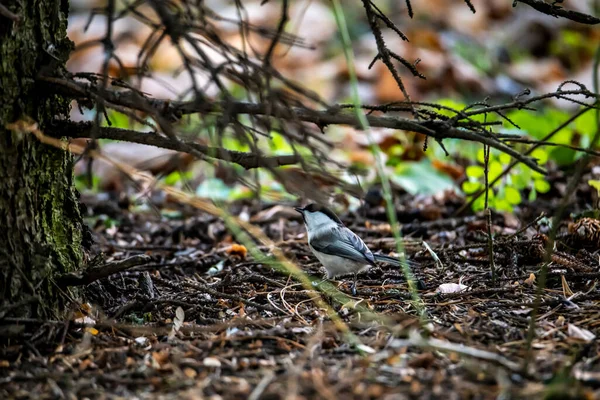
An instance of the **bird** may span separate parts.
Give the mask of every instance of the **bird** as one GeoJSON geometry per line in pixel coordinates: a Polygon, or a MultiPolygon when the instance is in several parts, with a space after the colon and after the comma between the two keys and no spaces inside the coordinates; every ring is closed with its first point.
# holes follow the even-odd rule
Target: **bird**
{"type": "Polygon", "coordinates": [[[301,214],[307,231],[309,247],[325,269],[327,279],[331,279],[341,275],[355,274],[351,293],[356,294],[356,287],[357,275],[375,265],[376,261],[383,262],[397,266],[401,266],[401,262],[397,259],[389,256],[378,254],[373,254],[361,238],[343,224],[337,215],[327,207],[314,203],[312,203],[303,208],[297,207],[293,208],[301,214]]]}

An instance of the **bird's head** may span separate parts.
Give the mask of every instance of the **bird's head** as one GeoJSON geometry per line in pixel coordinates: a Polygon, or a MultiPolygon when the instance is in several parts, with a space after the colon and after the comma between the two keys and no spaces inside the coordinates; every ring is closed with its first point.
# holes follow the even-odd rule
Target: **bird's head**
{"type": "Polygon", "coordinates": [[[329,224],[333,223],[339,225],[344,225],[341,221],[333,211],[326,207],[318,204],[312,203],[303,208],[296,207],[295,210],[301,214],[305,223],[309,229],[315,227],[322,225],[329,224]]]}

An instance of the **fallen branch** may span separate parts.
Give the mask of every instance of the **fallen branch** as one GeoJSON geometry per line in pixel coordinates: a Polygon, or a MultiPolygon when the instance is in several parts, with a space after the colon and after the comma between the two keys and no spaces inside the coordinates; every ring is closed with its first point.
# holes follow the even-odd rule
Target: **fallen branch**
{"type": "Polygon", "coordinates": [[[90,268],[80,271],[64,274],[57,278],[57,283],[61,286],[80,286],[87,285],[95,281],[140,265],[148,262],[152,259],[147,255],[136,255],[124,260],[112,262],[99,266],[90,268]]]}
{"type": "Polygon", "coordinates": [[[519,364],[512,361],[502,356],[495,353],[443,340],[434,338],[424,338],[418,331],[411,331],[408,340],[395,339],[389,346],[393,348],[403,347],[407,345],[411,345],[422,348],[431,348],[445,352],[451,352],[493,363],[501,366],[515,373],[522,374],[526,373],[519,364]]]}

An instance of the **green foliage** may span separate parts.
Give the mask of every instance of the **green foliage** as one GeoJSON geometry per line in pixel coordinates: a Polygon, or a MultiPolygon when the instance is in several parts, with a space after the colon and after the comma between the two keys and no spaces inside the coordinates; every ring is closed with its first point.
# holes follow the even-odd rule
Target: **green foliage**
{"type": "MultiPolygon", "coordinates": [[[[549,108],[542,111],[535,113],[525,110],[515,110],[507,113],[507,117],[519,127],[518,129],[508,122],[504,121],[505,133],[512,133],[530,137],[534,139],[541,140],[571,116],[570,114],[556,109],[549,108]]],[[[550,138],[551,142],[564,145],[574,145],[583,147],[588,145],[596,129],[594,113],[586,113],[580,117],[574,122],[560,130],[550,138]]],[[[583,156],[583,153],[568,148],[557,146],[545,147],[535,151],[534,157],[542,157],[544,162],[548,160],[554,161],[560,166],[569,165],[579,158],[583,156]]]]}
{"type": "Polygon", "coordinates": [[[567,61],[572,66],[579,66],[592,56],[596,49],[596,44],[588,38],[586,33],[578,30],[568,29],[563,29],[554,41],[550,44],[550,50],[553,55],[567,61]]]}
{"type": "Polygon", "coordinates": [[[167,175],[164,179],[164,184],[169,186],[173,186],[181,182],[184,182],[191,179],[192,177],[192,171],[180,172],[182,171],[175,171],[167,175]]]}
{"type": "Polygon", "coordinates": [[[88,174],[83,174],[75,177],[75,186],[77,190],[81,193],[85,192],[90,191],[94,193],[99,193],[99,179],[96,175],[92,175],[92,184],[90,188],[89,185],[88,174]]]}
{"type": "Polygon", "coordinates": [[[588,180],[588,184],[596,190],[599,196],[600,196],[600,180],[588,180]]]}
{"type": "Polygon", "coordinates": [[[109,122],[105,119],[103,122],[103,126],[110,126],[110,127],[126,129],[130,128],[132,124],[130,123],[131,121],[130,117],[122,113],[109,109],[107,112],[109,122]]]}
{"type": "MultiPolygon", "coordinates": [[[[488,207],[501,211],[512,211],[514,206],[519,205],[523,199],[521,193],[524,189],[529,189],[529,200],[533,200],[537,197],[537,193],[545,193],[550,190],[550,186],[543,175],[522,164],[518,164],[505,176],[500,178],[498,182],[489,188],[488,197],[488,207]]],[[[472,196],[485,188],[484,152],[482,148],[476,156],[478,165],[472,165],[466,168],[467,179],[461,187],[467,196],[472,196]]],[[[488,168],[488,181],[490,185],[496,178],[500,177],[505,168],[511,163],[511,157],[495,150],[491,150],[488,168]]],[[[473,211],[484,210],[485,204],[484,194],[473,203],[473,211]]],[[[540,150],[538,155],[534,150],[534,155],[543,165],[548,159],[544,151],[540,150]]]]}
{"type": "MultiPolygon", "coordinates": [[[[489,207],[504,211],[512,211],[514,207],[523,201],[522,191],[529,191],[528,201],[534,201],[539,193],[546,193],[552,188],[543,175],[522,164],[518,164],[489,189],[489,207]]],[[[553,108],[547,108],[538,112],[533,112],[526,110],[515,110],[506,114],[507,119],[511,121],[503,120],[503,133],[513,134],[538,140],[544,139],[550,133],[570,118],[570,114],[553,108]]],[[[596,128],[595,116],[591,113],[585,113],[574,122],[555,133],[548,141],[553,143],[583,147],[588,146],[596,128]]],[[[570,165],[584,154],[573,149],[557,146],[540,146],[530,154],[542,165],[552,162],[561,166],[570,165]]],[[[484,189],[485,185],[483,151],[480,146],[475,157],[464,151],[459,151],[463,157],[470,159],[477,163],[466,168],[467,181],[463,182],[462,189],[468,197],[484,189]]],[[[511,157],[492,149],[489,162],[488,171],[489,183],[493,182],[511,162],[511,157]]],[[[483,210],[485,201],[483,194],[473,203],[473,211],[483,210]]],[[[523,145],[523,151],[527,148],[523,145]]],[[[450,106],[450,102],[445,103],[450,106]]]]}
{"type": "Polygon", "coordinates": [[[395,172],[390,178],[393,182],[401,187],[411,194],[434,194],[443,190],[456,188],[452,179],[447,175],[441,173],[434,168],[429,160],[425,159],[419,162],[403,162],[396,165],[395,172]]]}

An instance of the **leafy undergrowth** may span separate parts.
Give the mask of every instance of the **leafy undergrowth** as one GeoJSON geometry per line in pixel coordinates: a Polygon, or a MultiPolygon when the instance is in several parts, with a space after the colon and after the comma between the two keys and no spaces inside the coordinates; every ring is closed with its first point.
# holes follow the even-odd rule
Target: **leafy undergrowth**
{"type": "MultiPolygon", "coordinates": [[[[59,398],[144,397],[225,398],[377,398],[400,393],[418,398],[445,397],[451,392],[459,398],[496,398],[500,396],[594,396],[598,382],[598,299],[598,245],[594,222],[563,227],[548,270],[547,288],[541,294],[531,352],[527,353],[527,339],[540,271],[546,255],[547,219],[537,218],[542,209],[552,212],[559,198],[540,198],[524,207],[516,215],[494,214],[496,283],[492,281],[483,216],[452,216],[464,202],[450,192],[430,198],[401,197],[403,207],[397,207],[410,259],[420,263],[413,270],[426,311],[426,321],[420,321],[401,272],[384,264],[361,275],[356,296],[351,296],[349,278],[334,283],[351,298],[342,305],[329,295],[307,290],[284,273],[271,268],[268,260],[253,260],[244,247],[234,243],[221,220],[173,203],[141,214],[120,209],[116,202],[87,200],[90,213],[109,213],[111,218],[96,218],[94,254],[103,255],[91,263],[113,262],[144,253],[145,263],[84,286],[86,303],[74,310],[70,322],[5,318],[5,322],[20,335],[1,350],[0,393],[3,398],[38,397],[42,392],[59,398]],[[340,333],[311,299],[320,295],[335,309],[361,344],[340,333]]],[[[249,204],[231,205],[231,213],[246,215],[309,274],[321,276],[320,266],[308,249],[303,225],[290,207],[249,204]]],[[[389,254],[395,247],[382,207],[367,207],[341,215],[344,222],[363,237],[373,251],[389,254]]],[[[590,201],[589,185],[582,184],[568,212],[578,212],[590,201]]],[[[566,178],[560,174],[551,184],[555,189],[566,178]]]]}

